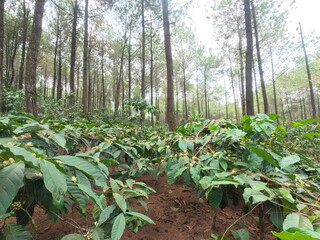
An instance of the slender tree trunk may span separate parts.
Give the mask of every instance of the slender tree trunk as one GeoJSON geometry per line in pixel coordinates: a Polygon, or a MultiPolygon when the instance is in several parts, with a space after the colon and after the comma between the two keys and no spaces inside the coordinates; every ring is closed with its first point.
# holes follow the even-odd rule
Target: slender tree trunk
{"type": "Polygon", "coordinates": [[[242,113],[243,116],[246,115],[246,100],[244,80],[244,71],[243,54],[243,50],[242,35],[240,29],[240,23],[238,19],[237,23],[237,27],[239,42],[239,47],[238,45],[240,64],[240,90],[242,113]]]}
{"type": "Polygon", "coordinates": [[[202,113],[201,112],[200,105],[199,88],[199,82],[198,71],[198,67],[197,65],[196,72],[196,88],[197,102],[198,114],[202,113]]]}
{"type": "Polygon", "coordinates": [[[10,60],[11,60],[10,63],[11,74],[10,79],[8,86],[11,87],[13,84],[15,76],[15,63],[14,65],[17,50],[18,48],[18,35],[17,33],[14,41],[11,55],[10,60]]]}
{"type": "Polygon", "coordinates": [[[258,89],[256,74],[254,63],[253,61],[253,75],[255,87],[256,103],[257,105],[258,113],[261,113],[260,108],[259,98],[258,89]]]}
{"type": "MultiPolygon", "coordinates": [[[[146,51],[145,52],[146,43],[145,24],[145,0],[141,0],[141,6],[142,12],[141,10],[142,16],[142,65],[141,74],[142,72],[141,81],[141,98],[144,99],[145,99],[146,86],[145,85],[145,71],[146,59],[145,55],[146,51]]],[[[141,111],[141,122],[144,122],[145,118],[145,114],[144,111],[141,111]]]]}
{"type": "Polygon", "coordinates": [[[4,87],[3,78],[3,73],[4,65],[3,61],[4,51],[3,52],[4,46],[4,6],[5,0],[0,0],[0,114],[2,114],[4,110],[4,104],[3,99],[4,101],[3,94],[3,85],[4,87]]]}
{"type": "Polygon", "coordinates": [[[73,20],[72,31],[71,50],[70,69],[70,92],[72,96],[71,100],[71,104],[74,105],[75,101],[73,94],[74,94],[75,90],[75,63],[76,59],[77,41],[77,32],[78,12],[79,5],[78,4],[78,0],[75,0],[73,7],[73,20]]]}
{"type": "Polygon", "coordinates": [[[236,120],[238,123],[239,119],[237,106],[236,91],[235,93],[234,79],[233,70],[231,58],[230,48],[229,51],[229,59],[230,75],[232,89],[234,100],[234,104],[235,112],[236,120]]]}
{"type": "Polygon", "coordinates": [[[312,118],[316,118],[317,114],[316,108],[314,95],[311,74],[308,57],[305,45],[304,40],[301,23],[299,23],[302,46],[304,52],[306,68],[307,72],[309,85],[310,97],[312,113],[312,118]]]}
{"type": "Polygon", "coordinates": [[[24,77],[24,73],[26,49],[27,35],[28,31],[29,15],[29,10],[26,9],[26,5],[25,0],[23,0],[23,22],[22,27],[23,25],[22,42],[22,49],[20,65],[19,72],[18,89],[23,89],[24,77]]]}
{"type": "Polygon", "coordinates": [[[131,62],[132,60],[131,45],[132,29],[132,22],[131,20],[129,27],[128,49],[128,98],[131,99],[131,93],[132,77],[132,66],[131,68],[132,64],[131,62]]]}
{"type": "Polygon", "coordinates": [[[58,13],[56,27],[56,39],[55,43],[54,58],[54,74],[53,79],[52,94],[53,99],[55,96],[55,92],[57,81],[57,63],[58,49],[59,45],[60,27],[60,10],[58,10],[58,13]]]}
{"type": "Polygon", "coordinates": [[[245,17],[246,35],[247,40],[246,61],[246,113],[249,115],[254,115],[254,104],[252,84],[252,73],[253,53],[253,41],[252,32],[251,15],[250,4],[250,0],[244,0],[245,17]]]}
{"type": "Polygon", "coordinates": [[[205,114],[205,118],[209,119],[208,118],[208,108],[207,93],[207,70],[205,66],[204,68],[204,98],[205,114]]]}
{"type": "Polygon", "coordinates": [[[253,24],[255,32],[256,46],[258,62],[259,73],[260,77],[261,87],[263,99],[264,107],[264,113],[267,114],[269,113],[268,99],[267,96],[265,84],[264,79],[264,75],[263,71],[262,64],[260,49],[259,34],[258,30],[258,26],[256,16],[255,7],[253,1],[254,0],[251,0],[252,13],[253,19],[253,24]]]}
{"type": "Polygon", "coordinates": [[[276,86],[275,77],[274,66],[273,59],[273,55],[271,51],[271,65],[272,77],[273,93],[274,101],[275,113],[278,114],[278,110],[277,97],[276,86]]]}
{"type": "Polygon", "coordinates": [[[165,43],[166,67],[167,65],[167,98],[166,105],[167,103],[166,114],[166,122],[169,126],[169,130],[172,131],[174,130],[176,125],[174,115],[174,90],[173,69],[173,65],[171,47],[170,26],[169,18],[168,5],[168,0],[162,0],[163,20],[164,35],[165,43]]]}
{"type": "Polygon", "coordinates": [[[175,81],[176,87],[175,86],[176,94],[176,121],[179,122],[179,88],[178,81],[175,81]]]}
{"type": "Polygon", "coordinates": [[[36,0],[35,7],[31,37],[30,37],[28,53],[27,54],[26,69],[27,69],[25,81],[26,86],[25,91],[26,107],[26,111],[32,114],[37,117],[38,116],[37,105],[36,79],[37,62],[40,43],[42,28],[42,22],[44,10],[45,0],[36,0]]]}
{"type": "Polygon", "coordinates": [[[57,85],[57,99],[61,99],[62,97],[62,39],[61,32],[60,30],[59,38],[59,42],[58,59],[58,68],[57,85]]]}
{"type": "Polygon", "coordinates": [[[102,45],[101,65],[101,77],[102,93],[102,108],[105,109],[106,107],[106,92],[105,87],[104,70],[104,49],[102,45]]]}
{"type": "Polygon", "coordinates": [[[184,63],[183,65],[183,88],[184,104],[184,108],[185,118],[187,121],[188,117],[188,111],[187,98],[186,83],[186,67],[184,63]]]}
{"type": "Polygon", "coordinates": [[[88,0],[85,0],[85,9],[84,28],[84,36],[83,55],[83,93],[82,97],[83,113],[86,115],[88,112],[88,0]]]}
{"type": "MultiPolygon", "coordinates": [[[[151,103],[152,107],[154,103],[154,90],[153,83],[154,65],[153,47],[153,33],[152,20],[151,18],[150,35],[150,85],[151,99],[151,103]]],[[[154,126],[154,116],[155,115],[151,114],[151,125],[154,126]]]]}

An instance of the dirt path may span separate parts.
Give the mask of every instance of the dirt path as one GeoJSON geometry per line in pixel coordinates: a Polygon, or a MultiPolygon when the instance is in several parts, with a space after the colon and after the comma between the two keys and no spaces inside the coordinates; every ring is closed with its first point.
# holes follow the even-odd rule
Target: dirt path
{"type": "MultiPolygon", "coordinates": [[[[126,230],[122,239],[127,240],[190,240],[211,239],[210,234],[214,232],[222,234],[226,228],[243,215],[243,203],[236,207],[230,206],[218,211],[215,231],[211,230],[212,218],[212,208],[206,203],[205,199],[199,200],[197,194],[193,191],[191,186],[180,184],[168,185],[164,176],[160,176],[158,180],[153,179],[150,174],[136,179],[145,183],[156,190],[156,194],[150,195],[150,198],[146,201],[148,205],[149,211],[145,212],[142,206],[137,202],[132,202],[132,206],[155,221],[156,225],[148,224],[142,227],[135,233],[127,229],[126,230]]],[[[65,221],[59,220],[55,223],[52,223],[41,209],[37,209],[34,218],[39,228],[38,232],[35,236],[35,240],[55,240],[66,234],[76,232],[75,226],[81,226],[85,228],[92,226],[92,219],[90,215],[85,220],[78,212],[69,213],[64,216],[65,221]],[[70,225],[72,222],[74,226],[70,225]]],[[[258,224],[253,215],[244,218],[234,226],[234,230],[246,227],[250,232],[251,239],[259,239],[259,231],[258,224]]],[[[268,233],[264,239],[277,239],[268,233]]],[[[270,232],[271,228],[269,221],[266,225],[266,231],[270,232]]],[[[93,206],[89,205],[87,210],[90,212],[93,206]]],[[[228,239],[233,239],[229,233],[228,239]]]]}

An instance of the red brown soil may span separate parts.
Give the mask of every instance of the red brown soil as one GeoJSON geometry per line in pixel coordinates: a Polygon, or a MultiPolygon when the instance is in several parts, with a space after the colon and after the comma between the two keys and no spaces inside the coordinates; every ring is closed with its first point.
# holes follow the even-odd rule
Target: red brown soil
{"type": "MultiPolygon", "coordinates": [[[[236,206],[231,205],[223,209],[218,211],[215,231],[211,230],[212,220],[212,208],[206,203],[205,199],[199,199],[196,193],[192,190],[192,186],[188,186],[183,183],[179,183],[172,185],[168,185],[164,176],[159,177],[156,181],[151,175],[146,175],[137,180],[144,182],[149,186],[155,189],[158,192],[149,196],[151,197],[146,201],[148,205],[149,211],[145,212],[142,207],[136,202],[131,203],[139,212],[143,213],[153,219],[156,224],[147,224],[139,229],[140,230],[136,233],[126,229],[122,240],[189,240],[212,239],[210,236],[211,233],[221,234],[233,223],[243,215],[243,203],[236,206]]],[[[66,214],[61,219],[54,223],[50,221],[42,209],[36,209],[34,216],[35,221],[38,227],[38,233],[33,235],[36,240],[56,240],[69,233],[75,233],[79,230],[74,226],[78,226],[84,229],[89,229],[93,225],[91,215],[92,205],[88,204],[88,215],[87,220],[76,211],[66,214]]],[[[260,239],[259,234],[259,223],[255,220],[254,215],[250,215],[240,220],[232,229],[235,230],[242,228],[247,228],[250,233],[250,239],[260,239]]],[[[270,232],[272,226],[265,215],[266,222],[265,226],[266,232],[264,240],[276,239],[270,232]]],[[[228,239],[233,239],[232,235],[228,233],[228,239]]],[[[254,213],[256,217],[258,213],[254,213]]]]}

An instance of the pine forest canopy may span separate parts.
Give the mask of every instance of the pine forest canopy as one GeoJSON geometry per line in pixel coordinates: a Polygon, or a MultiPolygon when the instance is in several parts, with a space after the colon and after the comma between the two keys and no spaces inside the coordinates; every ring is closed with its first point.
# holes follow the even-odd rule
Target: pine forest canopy
{"type": "Polygon", "coordinates": [[[319,31],[309,32],[311,22],[296,22],[302,0],[218,0],[214,1],[186,0],[141,0],[137,1],[119,0],[1,0],[0,5],[0,95],[2,112],[25,111],[38,115],[53,114],[73,117],[77,114],[84,116],[96,112],[123,118],[138,110],[141,121],[147,120],[167,122],[172,130],[177,121],[194,116],[218,119],[222,118],[240,120],[242,115],[253,115],[259,112],[280,114],[285,121],[320,117],[320,95],[319,91],[320,73],[319,31]]]}

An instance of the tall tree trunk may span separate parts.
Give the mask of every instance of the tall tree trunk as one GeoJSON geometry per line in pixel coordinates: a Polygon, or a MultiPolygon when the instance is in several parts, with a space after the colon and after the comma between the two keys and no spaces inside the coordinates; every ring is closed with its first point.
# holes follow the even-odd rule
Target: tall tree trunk
{"type": "Polygon", "coordinates": [[[244,71],[243,54],[243,50],[242,35],[240,29],[240,22],[241,21],[237,20],[237,27],[239,42],[238,49],[239,53],[240,65],[240,92],[241,100],[242,114],[243,116],[246,115],[246,99],[244,81],[244,71]]]}
{"type": "Polygon", "coordinates": [[[260,110],[259,96],[258,91],[258,86],[257,81],[255,68],[254,63],[253,61],[253,76],[254,80],[255,88],[256,101],[258,113],[262,112],[260,110]]]}
{"type": "Polygon", "coordinates": [[[275,77],[274,66],[273,59],[273,55],[271,51],[271,63],[272,79],[273,91],[274,101],[275,113],[278,114],[277,96],[276,88],[275,77]]]}
{"type": "Polygon", "coordinates": [[[304,40],[301,23],[299,23],[302,46],[304,53],[306,67],[308,78],[309,85],[310,97],[312,113],[312,118],[316,118],[317,114],[314,95],[313,89],[313,86],[312,81],[310,68],[309,64],[308,57],[305,45],[304,40]]]}
{"type": "Polygon", "coordinates": [[[61,37],[62,33],[60,29],[59,39],[59,43],[58,58],[58,66],[57,87],[57,99],[61,99],[62,97],[62,35],[61,37]]]}
{"type": "Polygon", "coordinates": [[[26,111],[32,114],[37,117],[38,116],[37,105],[36,79],[36,74],[38,54],[40,44],[42,28],[42,22],[44,10],[45,0],[36,0],[34,14],[33,22],[32,31],[29,43],[28,53],[27,54],[26,69],[27,69],[25,81],[26,87],[25,89],[26,111]]]}
{"type": "Polygon", "coordinates": [[[15,39],[13,43],[11,56],[10,57],[10,67],[11,71],[10,80],[8,86],[11,87],[14,81],[15,75],[15,63],[14,65],[15,61],[16,54],[18,47],[18,34],[16,33],[15,39]]]}
{"type": "Polygon", "coordinates": [[[227,94],[226,80],[224,76],[224,80],[225,92],[225,105],[226,115],[226,119],[229,119],[229,115],[228,102],[228,92],[227,94]]]}
{"type": "Polygon", "coordinates": [[[84,28],[84,36],[83,55],[83,94],[82,98],[83,112],[85,115],[88,113],[88,0],[85,0],[85,9],[84,28]]]}
{"type": "Polygon", "coordinates": [[[29,15],[29,10],[26,9],[26,5],[25,0],[23,0],[23,22],[22,27],[23,25],[22,42],[22,49],[20,65],[19,72],[18,89],[23,89],[24,77],[24,73],[26,49],[27,35],[28,31],[29,15]]]}
{"type": "Polygon", "coordinates": [[[258,62],[259,73],[260,77],[261,87],[263,97],[264,109],[264,113],[267,114],[269,113],[268,99],[267,96],[265,84],[264,79],[264,75],[263,71],[262,64],[260,49],[259,35],[258,28],[257,20],[256,16],[255,7],[253,1],[254,0],[251,0],[252,11],[253,21],[255,33],[256,46],[258,62]]]}
{"type": "Polygon", "coordinates": [[[196,72],[196,90],[197,102],[198,114],[199,114],[201,113],[200,104],[199,87],[199,82],[198,71],[198,67],[197,65],[196,72]]]}
{"type": "Polygon", "coordinates": [[[208,115],[208,107],[207,92],[207,70],[205,65],[204,70],[204,98],[205,114],[205,118],[209,119],[207,118],[209,117],[208,115]]]}
{"type": "Polygon", "coordinates": [[[188,110],[187,99],[186,84],[186,67],[184,63],[183,65],[183,88],[184,104],[184,108],[185,118],[187,121],[188,117],[188,110]]]}
{"type": "Polygon", "coordinates": [[[238,122],[239,120],[237,104],[236,94],[235,90],[234,81],[234,77],[232,64],[231,57],[230,48],[229,50],[229,60],[230,74],[232,90],[234,99],[234,103],[235,113],[236,121],[238,122]]]}
{"type": "MultiPolygon", "coordinates": [[[[154,65],[153,47],[153,33],[152,20],[151,18],[150,35],[150,85],[151,99],[151,103],[152,107],[154,103],[154,90],[153,83],[154,65]]],[[[151,114],[151,124],[153,127],[154,123],[154,116],[155,115],[151,114]]]]}
{"type": "Polygon", "coordinates": [[[169,18],[168,5],[168,0],[162,0],[163,23],[164,32],[165,48],[166,61],[167,73],[167,98],[166,105],[167,103],[166,114],[166,122],[169,126],[169,130],[172,131],[174,130],[176,125],[175,121],[174,112],[174,91],[173,70],[173,65],[171,47],[170,26],[169,18]]]}
{"type": "Polygon", "coordinates": [[[52,95],[53,99],[55,96],[55,92],[57,81],[57,67],[58,49],[59,45],[60,27],[60,10],[58,10],[57,20],[56,27],[56,39],[55,43],[54,58],[54,64],[53,68],[54,73],[53,78],[52,95]]]}
{"type": "Polygon", "coordinates": [[[101,62],[101,77],[102,93],[102,105],[101,105],[104,110],[106,107],[106,94],[105,87],[104,70],[104,48],[102,45],[101,49],[102,47],[101,62]]]}
{"type": "MultiPolygon", "coordinates": [[[[72,31],[71,50],[70,69],[70,90],[71,94],[74,94],[75,90],[75,63],[76,59],[77,41],[77,32],[78,12],[79,5],[78,4],[78,0],[75,0],[73,7],[73,20],[72,31]]],[[[75,100],[75,96],[72,95],[71,102],[72,105],[74,105],[75,100]]]]}
{"type": "MultiPolygon", "coordinates": [[[[146,43],[145,24],[145,0],[141,0],[141,6],[142,12],[141,10],[142,16],[142,66],[141,73],[142,71],[141,82],[141,98],[144,99],[145,99],[146,86],[145,85],[145,71],[146,59],[145,55],[146,51],[145,52],[146,43]]],[[[144,111],[141,111],[141,122],[144,122],[145,118],[145,114],[144,111]]]]}
{"type": "Polygon", "coordinates": [[[128,98],[131,99],[132,76],[132,62],[131,64],[132,59],[131,46],[132,28],[132,21],[130,21],[129,30],[128,47],[128,98]]]}
{"type": "Polygon", "coordinates": [[[252,73],[253,53],[253,41],[252,30],[251,17],[250,0],[244,0],[245,19],[246,33],[247,42],[246,59],[246,111],[247,115],[254,115],[254,102],[252,85],[252,73]]]}
{"type": "Polygon", "coordinates": [[[0,114],[2,114],[4,109],[4,105],[3,100],[4,100],[3,95],[3,85],[4,87],[3,78],[3,73],[4,65],[3,60],[4,50],[3,52],[4,46],[4,6],[5,0],[0,0],[0,114]]]}

